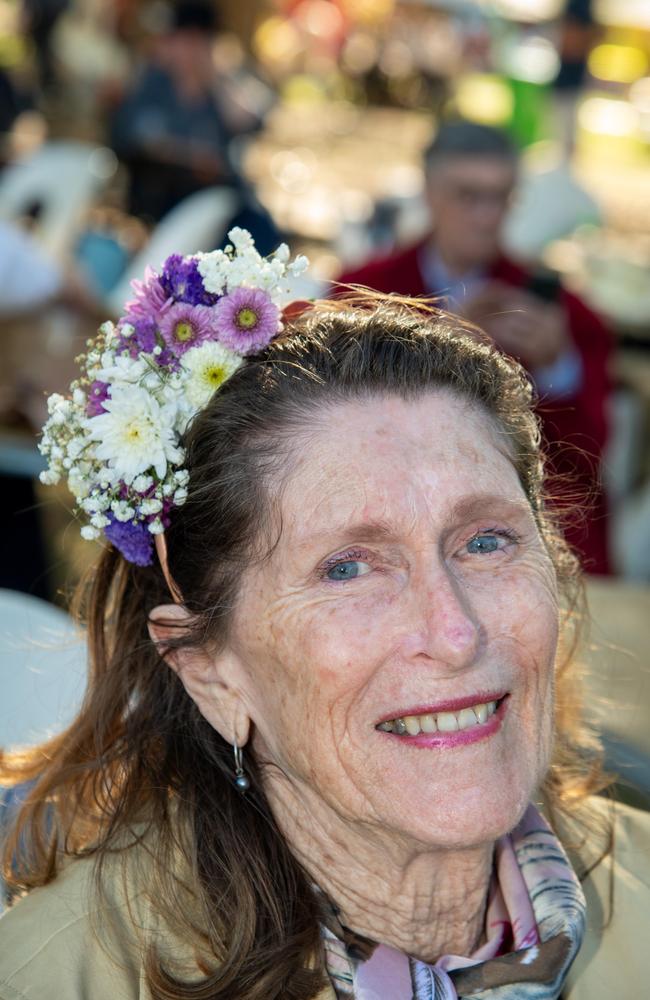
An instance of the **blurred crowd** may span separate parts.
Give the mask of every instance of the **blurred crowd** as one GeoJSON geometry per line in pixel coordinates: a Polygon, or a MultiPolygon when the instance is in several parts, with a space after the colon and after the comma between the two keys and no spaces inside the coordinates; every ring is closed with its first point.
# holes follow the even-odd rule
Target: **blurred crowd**
{"type": "Polygon", "coordinates": [[[549,464],[551,497],[588,572],[650,582],[650,12],[622,0],[427,0],[265,0],[244,4],[222,0],[0,0],[0,472],[4,521],[13,525],[0,568],[0,584],[50,598],[81,571],[88,556],[78,542],[63,493],[55,504],[41,494],[36,436],[44,415],[44,391],[63,391],[73,374],[73,359],[101,320],[118,315],[132,279],[173,251],[186,253],[219,247],[234,224],[250,229],[262,254],[284,240],[313,259],[312,276],[296,289],[296,297],[337,294],[337,280],[410,296],[436,296],[524,364],[535,386],[549,464]]]}

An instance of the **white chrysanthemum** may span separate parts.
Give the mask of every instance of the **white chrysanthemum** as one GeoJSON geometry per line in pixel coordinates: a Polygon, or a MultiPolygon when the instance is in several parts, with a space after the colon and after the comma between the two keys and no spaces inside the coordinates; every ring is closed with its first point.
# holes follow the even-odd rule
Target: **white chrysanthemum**
{"type": "Polygon", "coordinates": [[[129,484],[137,476],[154,468],[158,477],[162,479],[166,474],[168,462],[176,464],[182,459],[182,451],[178,448],[174,426],[176,415],[175,408],[169,405],[161,406],[150,393],[135,386],[118,386],[113,389],[111,398],[104,402],[104,412],[86,421],[89,439],[97,442],[95,453],[98,459],[106,463],[118,478],[129,484]]]}
{"type": "Polygon", "coordinates": [[[205,406],[213,394],[242,364],[242,358],[217,342],[209,341],[186,352],[183,357],[183,367],[186,371],[185,396],[195,411],[205,406]]]}

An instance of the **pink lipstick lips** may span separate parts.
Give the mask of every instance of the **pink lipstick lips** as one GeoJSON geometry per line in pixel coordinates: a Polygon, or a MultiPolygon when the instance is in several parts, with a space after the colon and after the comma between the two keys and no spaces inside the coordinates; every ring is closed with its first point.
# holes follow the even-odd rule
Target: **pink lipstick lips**
{"type": "Polygon", "coordinates": [[[500,728],[507,709],[509,694],[502,691],[478,692],[466,697],[439,702],[434,705],[412,707],[398,715],[385,718],[374,727],[383,735],[417,747],[448,749],[473,743],[489,737],[500,728]]]}

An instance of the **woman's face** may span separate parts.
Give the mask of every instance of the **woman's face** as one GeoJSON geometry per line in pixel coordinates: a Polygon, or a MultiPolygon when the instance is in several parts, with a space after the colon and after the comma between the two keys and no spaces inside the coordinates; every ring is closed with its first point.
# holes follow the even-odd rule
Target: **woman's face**
{"type": "Polygon", "coordinates": [[[279,766],[297,796],[325,805],[349,822],[370,824],[433,846],[454,847],[490,841],[514,827],[547,767],[551,739],[553,667],[558,631],[554,573],[504,443],[485,414],[442,390],[408,402],[392,396],[340,404],[324,411],[304,436],[301,456],[280,493],[282,532],[269,560],[245,573],[227,653],[237,661],[243,700],[255,726],[254,746],[259,756],[279,766]]]}

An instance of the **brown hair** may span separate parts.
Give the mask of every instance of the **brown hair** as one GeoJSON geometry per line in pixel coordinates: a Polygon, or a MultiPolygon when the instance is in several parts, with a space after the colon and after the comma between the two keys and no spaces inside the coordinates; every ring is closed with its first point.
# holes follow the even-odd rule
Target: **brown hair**
{"type": "MultiPolygon", "coordinates": [[[[203,956],[201,982],[174,975],[152,947],[146,954],[147,981],[154,998],[233,1000],[309,1000],[323,986],[317,960],[319,908],[306,875],[288,849],[266,801],[262,772],[252,753],[246,754],[251,790],[243,798],[232,783],[232,749],[204,719],[172,670],[165,666],[146,629],[149,611],[170,599],[160,566],[141,568],[125,562],[113,548],[105,550],[85,587],[81,604],[88,629],[90,673],[84,705],[70,728],[39,748],[1,758],[0,781],[36,781],[5,850],[5,875],[14,892],[24,891],[53,879],[64,857],[95,854],[101,866],[109,851],[153,831],[149,849],[153,872],[149,889],[158,911],[176,933],[190,927],[203,956]],[[191,901],[180,894],[172,862],[180,850],[191,867],[191,901]]],[[[192,629],[172,641],[176,645],[225,642],[242,568],[272,545],[269,479],[285,472],[295,430],[336,401],[389,393],[411,398],[441,387],[485,410],[507,436],[517,473],[553,560],[566,609],[575,609],[579,593],[576,564],[544,507],[538,424],[531,410],[532,392],[522,368],[493,349],[460,321],[421,302],[359,293],[346,300],[319,303],[291,322],[282,337],[239,369],[191,424],[185,443],[190,477],[188,502],[174,513],[166,535],[170,571],[194,620],[192,629]]],[[[557,668],[556,748],[544,791],[550,811],[566,809],[602,785],[599,756],[577,713],[568,656],[557,668]]]]}

